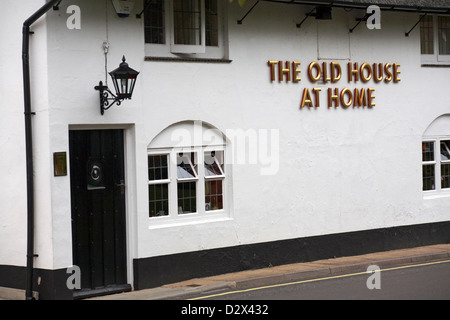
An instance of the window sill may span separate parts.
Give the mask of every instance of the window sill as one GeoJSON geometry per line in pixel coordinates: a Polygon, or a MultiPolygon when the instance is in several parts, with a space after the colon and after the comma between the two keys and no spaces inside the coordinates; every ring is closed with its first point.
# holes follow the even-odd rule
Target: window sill
{"type": "Polygon", "coordinates": [[[443,198],[450,198],[450,191],[443,191],[439,192],[435,191],[424,191],[424,195],[423,196],[424,200],[436,199],[443,198]]]}
{"type": "Polygon", "coordinates": [[[196,214],[192,214],[188,216],[173,218],[168,216],[162,217],[155,217],[149,218],[149,224],[148,229],[151,230],[167,228],[184,226],[195,225],[218,222],[224,222],[234,220],[225,212],[218,212],[216,213],[202,214],[200,215],[196,214]]]}
{"type": "Polygon", "coordinates": [[[440,63],[423,63],[422,62],[421,67],[425,67],[427,68],[431,67],[438,68],[450,68],[450,63],[444,63],[446,64],[440,63]]]}
{"type": "Polygon", "coordinates": [[[168,62],[186,62],[207,63],[223,63],[227,64],[232,62],[233,61],[228,59],[212,58],[190,58],[170,57],[158,57],[146,56],[144,60],[147,61],[168,62]]]}

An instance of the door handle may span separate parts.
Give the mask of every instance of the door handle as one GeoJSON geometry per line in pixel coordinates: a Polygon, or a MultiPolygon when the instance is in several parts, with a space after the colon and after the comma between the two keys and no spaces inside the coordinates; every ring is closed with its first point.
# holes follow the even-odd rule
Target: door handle
{"type": "Polygon", "coordinates": [[[118,183],[115,184],[116,187],[120,187],[121,193],[123,196],[125,193],[125,185],[124,180],[120,180],[120,183],[116,184],[118,183]]]}

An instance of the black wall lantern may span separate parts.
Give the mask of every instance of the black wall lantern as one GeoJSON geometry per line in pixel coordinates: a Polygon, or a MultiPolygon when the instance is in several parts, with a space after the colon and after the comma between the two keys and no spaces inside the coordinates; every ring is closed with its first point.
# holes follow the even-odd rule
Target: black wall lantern
{"type": "Polygon", "coordinates": [[[104,86],[102,81],[100,81],[99,85],[94,88],[100,92],[100,111],[103,116],[105,110],[107,110],[115,103],[119,106],[123,100],[127,99],[131,99],[135,85],[136,80],[139,73],[128,66],[126,62],[125,57],[123,57],[122,62],[119,67],[113,71],[109,73],[112,79],[115,88],[116,94],[112,93],[107,86],[104,86]]]}

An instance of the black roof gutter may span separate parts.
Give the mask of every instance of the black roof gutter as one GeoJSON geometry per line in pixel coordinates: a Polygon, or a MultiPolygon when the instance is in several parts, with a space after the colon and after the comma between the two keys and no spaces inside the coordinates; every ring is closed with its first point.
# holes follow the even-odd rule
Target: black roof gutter
{"type": "Polygon", "coordinates": [[[29,59],[29,46],[30,26],[46,13],[61,0],[50,0],[23,23],[23,32],[22,52],[23,74],[24,107],[25,121],[26,156],[27,186],[27,242],[26,293],[26,300],[34,300],[32,292],[33,286],[33,260],[35,256],[34,251],[34,187],[33,164],[32,133],[32,115],[34,114],[31,109],[31,93],[29,59]]]}

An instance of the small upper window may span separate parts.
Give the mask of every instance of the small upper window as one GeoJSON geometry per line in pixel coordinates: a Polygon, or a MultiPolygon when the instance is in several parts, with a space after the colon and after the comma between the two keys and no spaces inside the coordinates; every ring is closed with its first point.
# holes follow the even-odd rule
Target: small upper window
{"type": "Polygon", "coordinates": [[[427,64],[450,64],[450,17],[448,16],[425,15],[422,18],[420,25],[420,35],[421,47],[422,63],[427,64]]]}
{"type": "Polygon", "coordinates": [[[182,54],[187,55],[195,55],[192,57],[220,58],[224,58],[223,27],[223,9],[218,0],[146,0],[144,14],[144,24],[146,48],[146,54],[150,56],[174,56],[182,54]]]}
{"type": "Polygon", "coordinates": [[[160,44],[165,44],[165,23],[164,2],[161,0],[150,0],[152,1],[147,1],[144,19],[145,37],[145,43],[160,44]]]}

